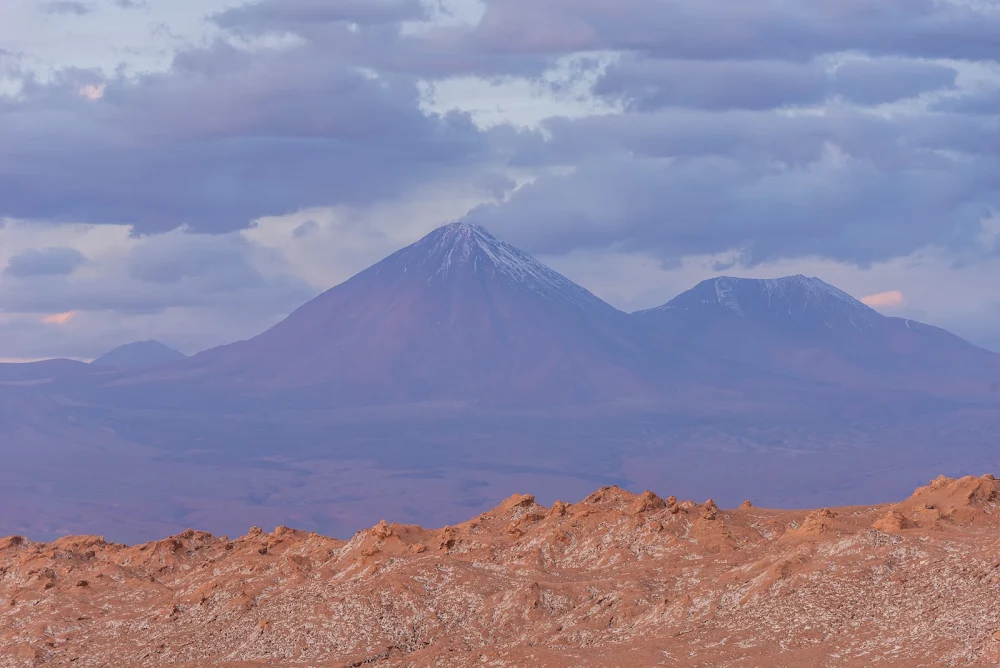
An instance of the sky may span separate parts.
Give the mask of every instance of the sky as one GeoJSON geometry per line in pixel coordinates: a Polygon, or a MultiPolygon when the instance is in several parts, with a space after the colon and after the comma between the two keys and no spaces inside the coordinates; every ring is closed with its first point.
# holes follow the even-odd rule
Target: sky
{"type": "Polygon", "coordinates": [[[0,359],[92,358],[122,343],[155,338],[188,353],[255,335],[305,301],[442,224],[462,220],[483,224],[625,311],[657,306],[712,275],[771,277],[801,273],[821,277],[886,313],[930,322],[1000,352],[1000,0],[477,0],[5,0],[0,8],[0,359]]]}

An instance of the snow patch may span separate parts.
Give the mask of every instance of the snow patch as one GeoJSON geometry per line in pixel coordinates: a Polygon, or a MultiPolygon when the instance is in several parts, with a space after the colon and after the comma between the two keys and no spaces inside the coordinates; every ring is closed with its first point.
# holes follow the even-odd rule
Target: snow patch
{"type": "Polygon", "coordinates": [[[845,323],[861,332],[873,328],[884,318],[876,311],[839,289],[817,278],[796,275],[774,279],[750,279],[731,277],[721,277],[705,281],[662,306],[649,311],[687,310],[719,307],[742,318],[749,318],[751,313],[771,312],[784,314],[795,323],[805,326],[805,320],[819,323],[831,330],[839,323],[845,323]]]}
{"type": "Polygon", "coordinates": [[[532,292],[547,299],[567,301],[589,312],[606,312],[614,309],[591,293],[527,254],[500,239],[483,226],[466,223],[454,223],[438,229],[401,252],[405,271],[411,268],[431,268],[428,284],[447,279],[454,272],[469,267],[475,272],[498,278],[516,289],[532,292]]]}

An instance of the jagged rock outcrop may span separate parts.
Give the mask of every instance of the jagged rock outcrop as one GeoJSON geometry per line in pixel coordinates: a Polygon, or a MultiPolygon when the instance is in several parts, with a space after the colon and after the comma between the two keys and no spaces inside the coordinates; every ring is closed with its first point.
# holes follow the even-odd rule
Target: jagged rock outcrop
{"type": "Polygon", "coordinates": [[[520,494],[463,524],[432,530],[384,521],[345,542],[280,526],[271,533],[256,527],[235,540],[190,530],[162,541],[129,547],[94,537],[70,537],[45,545],[18,536],[0,540],[0,666],[248,666],[269,663],[286,666],[649,666],[834,665],[843,666],[996,665],[1000,660],[1000,562],[998,548],[1000,481],[984,478],[938,479],[899,504],[804,511],[767,510],[746,503],[736,510],[608,487],[575,504],[540,505],[534,497],[520,494]]]}

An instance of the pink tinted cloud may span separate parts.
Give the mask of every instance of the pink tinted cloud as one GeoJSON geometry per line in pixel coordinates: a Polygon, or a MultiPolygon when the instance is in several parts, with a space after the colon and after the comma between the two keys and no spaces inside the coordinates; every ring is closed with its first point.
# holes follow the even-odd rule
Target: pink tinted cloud
{"type": "Polygon", "coordinates": [[[77,316],[76,311],[68,311],[70,312],[52,314],[44,317],[42,323],[49,325],[65,326],[77,316]]]}
{"type": "Polygon", "coordinates": [[[874,294],[863,297],[861,301],[872,308],[881,309],[893,309],[902,306],[905,302],[905,295],[900,291],[894,290],[874,294]]]}

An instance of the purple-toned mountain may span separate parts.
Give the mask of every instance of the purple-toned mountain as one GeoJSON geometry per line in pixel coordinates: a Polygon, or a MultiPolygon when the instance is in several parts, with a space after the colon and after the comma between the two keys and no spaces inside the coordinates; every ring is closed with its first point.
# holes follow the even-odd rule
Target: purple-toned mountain
{"type": "Polygon", "coordinates": [[[648,363],[645,347],[629,317],[543,264],[476,225],[456,223],[438,229],[301,307],[273,328],[249,340],[206,351],[183,365],[188,373],[236,382],[259,390],[303,390],[338,403],[383,403],[433,401],[460,401],[514,403],[597,401],[649,394],[660,379],[648,363]]]}
{"type": "Polygon", "coordinates": [[[667,341],[684,340],[713,358],[732,360],[763,371],[805,379],[839,383],[871,389],[890,388],[986,396],[995,392],[1000,376],[1000,355],[986,351],[944,330],[910,320],[887,317],[840,290],[818,279],[799,275],[775,279],[747,279],[724,277],[706,280],[661,307],[635,313],[631,317],[658,331],[667,341]]]}
{"type": "Polygon", "coordinates": [[[148,340],[131,343],[120,346],[100,356],[91,363],[96,367],[102,367],[112,369],[141,369],[170,363],[185,359],[186,355],[155,340],[148,340]]]}
{"type": "Polygon", "coordinates": [[[78,531],[144,538],[195,524],[225,533],[266,520],[349,534],[388,515],[441,526],[487,508],[516,488],[539,486],[554,498],[588,493],[594,482],[665,488],[700,499],[724,489],[720,502],[735,504],[748,497],[767,505],[817,505],[886,500],[929,475],[998,469],[999,358],[936,328],[883,316],[820,280],[797,277],[762,282],[723,278],[701,284],[662,308],[628,316],[479,227],[459,224],[440,229],[309,302],[271,330],[250,339],[155,368],[123,370],[61,362],[0,368],[0,511],[0,531],[53,535],[70,520],[78,531]]]}
{"type": "Polygon", "coordinates": [[[886,317],[820,279],[797,276],[768,280],[723,277],[705,281],[659,308],[627,315],[480,226],[457,222],[438,229],[302,306],[279,324],[252,339],[213,349],[173,364],[103,377],[99,393],[114,404],[157,406],[195,404],[238,409],[248,397],[263,406],[338,406],[441,402],[537,406],[630,400],[657,402],[668,396],[690,398],[702,390],[734,396],[798,396],[818,389],[825,395],[839,385],[855,390],[898,389],[949,396],[998,398],[993,385],[1000,380],[1000,357],[939,329],[908,320],[886,317]]]}

